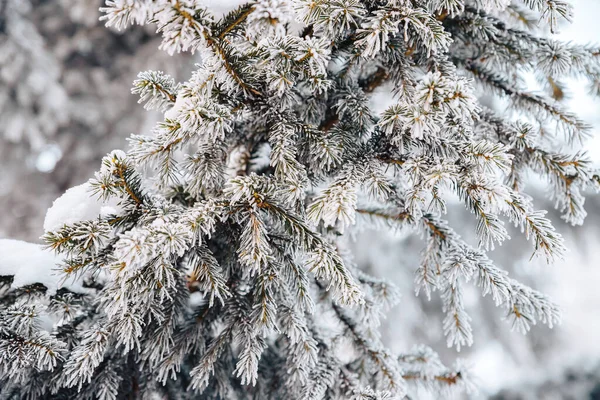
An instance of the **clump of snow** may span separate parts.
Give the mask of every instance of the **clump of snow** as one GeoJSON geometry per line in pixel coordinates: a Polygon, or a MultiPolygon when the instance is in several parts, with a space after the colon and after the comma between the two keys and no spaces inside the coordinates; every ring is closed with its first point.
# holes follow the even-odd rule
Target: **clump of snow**
{"type": "Polygon", "coordinates": [[[234,10],[240,6],[248,3],[248,0],[218,0],[220,1],[212,0],[200,0],[199,4],[207,8],[215,17],[219,18],[230,12],[234,10]]]}
{"type": "Polygon", "coordinates": [[[14,277],[11,287],[16,288],[36,283],[40,283],[47,287],[49,294],[55,294],[58,288],[63,287],[67,288],[72,291],[81,292],[85,291],[78,282],[71,282],[67,284],[61,284],[64,279],[56,268],[60,260],[52,251],[45,249],[41,245],[10,239],[0,239],[0,276],[12,276],[14,277]]]}
{"type": "Polygon", "coordinates": [[[174,120],[176,120],[180,113],[182,108],[187,102],[188,100],[183,96],[178,95],[175,102],[171,108],[166,111],[165,110],[164,117],[165,119],[174,120]]]}
{"type": "Polygon", "coordinates": [[[118,214],[119,208],[116,199],[111,199],[105,202],[100,199],[95,195],[91,193],[91,186],[88,182],[71,188],[54,201],[52,206],[48,210],[46,214],[43,227],[46,232],[59,230],[66,224],[72,224],[81,221],[94,219],[111,214],[118,214]]]}

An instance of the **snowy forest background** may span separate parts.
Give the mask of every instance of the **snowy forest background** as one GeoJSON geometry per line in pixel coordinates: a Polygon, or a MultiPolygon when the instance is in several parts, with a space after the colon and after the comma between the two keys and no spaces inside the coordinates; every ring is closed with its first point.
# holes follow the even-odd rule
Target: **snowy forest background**
{"type": "MultiPolygon", "coordinates": [[[[98,169],[102,157],[112,149],[124,148],[129,133],[149,131],[160,115],[144,110],[127,89],[140,70],[164,70],[176,79],[184,77],[195,61],[194,56],[187,53],[174,58],[156,49],[161,41],[152,27],[133,26],[126,34],[105,28],[98,20],[101,0],[0,0],[0,169],[0,237],[41,243],[45,214],[52,202],[69,188],[84,182],[98,169]],[[6,34],[9,23],[22,39],[15,40],[6,34]]],[[[586,202],[588,216],[585,225],[573,227],[563,222],[550,204],[536,204],[536,208],[547,209],[558,230],[565,236],[568,252],[566,257],[549,266],[541,259],[530,260],[531,248],[521,240],[508,241],[489,254],[493,260],[517,279],[551,296],[563,309],[563,323],[552,330],[535,325],[527,336],[509,330],[501,321],[501,312],[473,292],[465,301],[470,303],[477,337],[472,347],[462,349],[459,355],[469,364],[477,365],[475,374],[480,390],[475,398],[519,399],[600,398],[600,270],[598,266],[600,222],[600,195],[590,194],[586,202]]],[[[390,311],[382,329],[384,342],[394,349],[403,349],[414,343],[425,343],[431,346],[450,364],[456,356],[455,350],[446,348],[441,327],[442,316],[437,301],[414,297],[412,271],[400,267],[415,262],[406,250],[418,238],[367,231],[360,234],[356,241],[356,264],[374,275],[387,277],[399,286],[404,295],[399,304],[390,311]]],[[[576,10],[573,23],[562,26],[559,38],[583,44],[600,43],[600,3],[596,0],[572,0],[576,10]]],[[[600,103],[589,98],[582,82],[571,81],[565,91],[568,106],[594,127],[592,138],[584,145],[596,165],[600,167],[600,103]]],[[[449,213],[450,222],[468,221],[467,214],[460,206],[449,213]]],[[[531,180],[531,191],[544,191],[544,183],[531,180]]],[[[385,87],[374,99],[386,105],[385,87]]],[[[225,2],[215,2],[214,9],[231,7],[225,2]]]]}

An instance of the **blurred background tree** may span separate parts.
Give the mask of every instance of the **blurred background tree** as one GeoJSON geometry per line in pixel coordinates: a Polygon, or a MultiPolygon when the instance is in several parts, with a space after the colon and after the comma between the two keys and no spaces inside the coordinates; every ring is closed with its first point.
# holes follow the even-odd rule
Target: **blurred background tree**
{"type": "Polygon", "coordinates": [[[156,116],[136,104],[137,98],[121,88],[129,87],[139,71],[147,69],[164,70],[177,77],[182,68],[181,61],[185,56],[167,61],[168,56],[156,49],[160,42],[151,28],[134,27],[125,35],[107,28],[99,19],[102,0],[1,0],[0,6],[0,141],[0,208],[7,211],[0,220],[0,236],[39,242],[45,212],[52,202],[67,189],[88,179],[97,168],[103,155],[115,148],[122,148],[129,133],[137,132],[154,123],[156,116]]]}

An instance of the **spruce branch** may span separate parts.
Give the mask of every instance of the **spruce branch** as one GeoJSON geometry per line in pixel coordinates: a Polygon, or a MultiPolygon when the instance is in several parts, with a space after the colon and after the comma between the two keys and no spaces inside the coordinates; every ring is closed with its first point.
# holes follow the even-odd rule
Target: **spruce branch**
{"type": "MultiPolygon", "coordinates": [[[[578,140],[582,140],[589,131],[590,127],[574,115],[561,109],[558,105],[554,104],[540,96],[523,91],[511,86],[509,82],[500,76],[492,73],[481,65],[474,61],[470,61],[466,63],[465,68],[475,76],[491,87],[497,89],[503,94],[507,95],[516,107],[533,107],[542,113],[554,119],[566,134],[570,141],[578,140]]],[[[544,123],[544,120],[539,121],[544,123]]]]}
{"type": "MultiPolygon", "coordinates": [[[[554,30],[558,18],[571,16],[562,1],[527,1],[523,7],[501,1],[466,2],[459,0],[384,3],[349,0],[262,0],[242,5],[219,18],[198,0],[108,0],[102,11],[108,25],[121,29],[133,24],[155,24],[167,54],[199,51],[201,61],[181,84],[159,71],[141,72],[132,90],[146,107],[165,113],[152,133],[131,136],[128,153],[116,151],[106,155],[97,174],[86,185],[95,197],[73,200],[69,205],[82,203],[84,216],[57,222],[43,238],[49,248],[65,258],[58,267],[81,283],[83,294],[55,288],[44,279],[34,283],[20,268],[0,280],[0,396],[25,397],[179,397],[188,390],[206,398],[342,398],[367,399],[411,396],[416,385],[441,398],[471,388],[469,372],[461,363],[446,368],[432,350],[420,347],[398,356],[383,344],[378,332],[382,317],[390,314],[400,291],[380,276],[380,260],[371,258],[372,246],[355,263],[350,238],[365,241],[364,226],[382,235],[394,230],[410,251],[413,233],[423,238],[421,257],[413,261],[408,253],[393,260],[396,273],[414,273],[415,291],[439,292],[446,343],[459,349],[475,342],[481,317],[466,294],[470,284],[504,311],[513,328],[525,333],[537,321],[552,326],[560,321],[560,310],[547,296],[514,280],[485,253],[508,238],[505,220],[514,224],[533,243],[534,251],[552,261],[564,252],[562,237],[522,190],[528,170],[550,181],[551,196],[570,222],[581,223],[585,190],[600,187],[600,179],[585,155],[569,150],[586,135],[587,126],[558,100],[565,92],[562,77],[585,77],[593,86],[600,79],[598,49],[549,39],[530,22],[538,11],[554,30]],[[454,195],[473,216],[474,248],[442,216],[454,213],[454,195]],[[496,115],[482,107],[479,84],[511,102],[513,111],[496,115]],[[538,95],[520,88],[518,79],[527,68],[540,72],[538,78],[553,95],[538,95]],[[46,332],[40,321],[53,326],[46,332]]],[[[70,191],[57,205],[73,198],[70,191]]]]}

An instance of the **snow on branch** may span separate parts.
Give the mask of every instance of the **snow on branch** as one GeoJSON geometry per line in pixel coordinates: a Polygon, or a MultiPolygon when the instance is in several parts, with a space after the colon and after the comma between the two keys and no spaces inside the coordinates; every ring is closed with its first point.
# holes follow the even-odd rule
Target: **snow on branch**
{"type": "MultiPolygon", "coordinates": [[[[155,25],[166,53],[199,52],[199,63],[180,84],[161,71],[141,72],[131,90],[147,108],[161,111],[164,117],[152,131],[132,134],[127,151],[109,152],[91,181],[66,192],[48,212],[43,239],[59,260],[60,277],[76,277],[86,293],[57,287],[55,276],[38,273],[57,261],[54,255],[29,244],[12,243],[23,258],[4,241],[0,242],[0,271],[10,277],[0,279],[0,398],[8,386],[13,397],[118,398],[176,397],[184,393],[209,398],[363,399],[404,397],[419,386],[440,397],[474,388],[469,369],[459,362],[449,369],[428,347],[418,347],[402,355],[386,347],[377,332],[381,320],[397,302],[400,290],[378,273],[380,261],[372,262],[373,277],[354,263],[347,241],[361,225],[419,235],[425,241],[419,259],[411,263],[417,293],[439,293],[446,344],[458,350],[477,341],[478,329],[465,293],[471,283],[505,312],[513,328],[525,333],[538,321],[551,327],[560,321],[560,309],[545,295],[511,278],[485,252],[510,239],[505,223],[513,223],[549,263],[565,253],[562,237],[524,189],[524,177],[531,170],[550,182],[550,195],[570,223],[583,222],[584,190],[598,188],[598,174],[575,145],[586,138],[587,125],[561,103],[561,77],[583,76],[598,83],[598,51],[549,39],[525,17],[519,23],[506,0],[367,1],[345,0],[259,0],[243,4],[205,2],[198,0],[108,0],[102,12],[107,25],[121,30],[132,24],[155,25]],[[444,215],[459,205],[471,213],[475,247],[461,238],[444,215]],[[533,67],[548,85],[549,93],[531,93],[520,86],[522,76],[533,67]],[[487,95],[509,100],[511,110],[487,110],[479,97],[481,87],[493,89],[487,95]]],[[[560,17],[570,19],[570,7],[560,0],[525,1],[554,30],[560,17]]]]}

